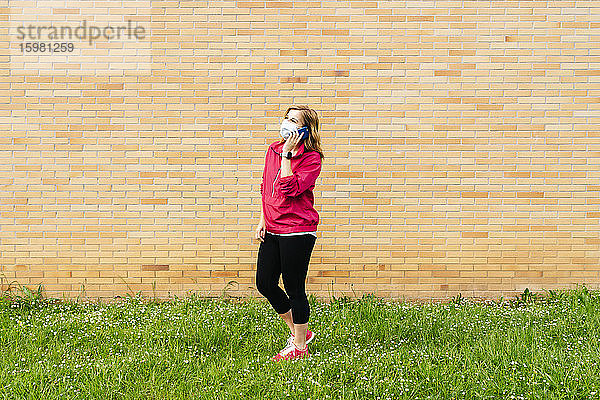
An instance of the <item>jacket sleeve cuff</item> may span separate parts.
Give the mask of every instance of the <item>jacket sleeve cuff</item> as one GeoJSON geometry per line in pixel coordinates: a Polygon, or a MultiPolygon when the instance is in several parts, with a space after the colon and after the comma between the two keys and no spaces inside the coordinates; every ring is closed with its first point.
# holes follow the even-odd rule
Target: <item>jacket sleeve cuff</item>
{"type": "Polygon", "coordinates": [[[280,185],[281,192],[286,196],[290,196],[294,195],[297,191],[298,186],[298,182],[297,178],[295,174],[292,174],[292,175],[281,177],[279,181],[280,185]]]}

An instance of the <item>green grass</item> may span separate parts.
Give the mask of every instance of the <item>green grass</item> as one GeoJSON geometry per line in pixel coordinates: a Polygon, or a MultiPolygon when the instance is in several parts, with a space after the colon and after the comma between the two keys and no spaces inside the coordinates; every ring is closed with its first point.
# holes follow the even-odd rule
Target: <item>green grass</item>
{"type": "Polygon", "coordinates": [[[289,331],[285,324],[264,299],[227,300],[192,297],[159,302],[133,295],[113,304],[56,301],[25,289],[22,296],[4,294],[0,299],[0,399],[264,399],[269,398],[324,399],[584,399],[600,397],[599,339],[600,293],[584,288],[541,294],[527,291],[513,300],[478,302],[460,297],[446,303],[422,304],[384,300],[371,295],[359,299],[335,298],[325,302],[310,296],[311,313],[309,327],[318,335],[309,345],[310,359],[271,363],[270,358],[284,346],[289,331]]]}

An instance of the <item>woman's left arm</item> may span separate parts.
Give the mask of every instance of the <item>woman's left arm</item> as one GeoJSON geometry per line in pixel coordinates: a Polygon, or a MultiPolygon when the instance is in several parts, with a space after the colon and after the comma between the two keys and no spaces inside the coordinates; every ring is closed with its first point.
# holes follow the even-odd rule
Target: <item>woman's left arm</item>
{"type": "Polygon", "coordinates": [[[280,187],[281,192],[288,197],[294,197],[298,196],[315,184],[315,182],[320,173],[321,167],[321,161],[320,154],[317,152],[312,153],[298,165],[296,171],[292,171],[291,175],[285,175],[285,171],[283,163],[290,163],[290,167],[289,169],[291,172],[291,161],[283,157],[282,158],[282,166],[280,179],[276,182],[280,187]]]}

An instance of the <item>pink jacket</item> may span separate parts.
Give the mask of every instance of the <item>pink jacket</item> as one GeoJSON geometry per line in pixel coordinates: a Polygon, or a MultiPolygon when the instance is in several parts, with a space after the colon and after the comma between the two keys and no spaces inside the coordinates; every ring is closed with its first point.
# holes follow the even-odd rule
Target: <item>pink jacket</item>
{"type": "Polygon", "coordinates": [[[262,181],[260,187],[266,230],[273,233],[286,233],[315,231],[319,222],[319,216],[313,205],[314,201],[313,190],[321,169],[321,161],[320,154],[315,151],[304,151],[304,142],[300,143],[297,154],[291,158],[291,165],[292,175],[285,177],[280,177],[281,157],[281,150],[285,142],[277,142],[271,143],[266,153],[262,181]]]}

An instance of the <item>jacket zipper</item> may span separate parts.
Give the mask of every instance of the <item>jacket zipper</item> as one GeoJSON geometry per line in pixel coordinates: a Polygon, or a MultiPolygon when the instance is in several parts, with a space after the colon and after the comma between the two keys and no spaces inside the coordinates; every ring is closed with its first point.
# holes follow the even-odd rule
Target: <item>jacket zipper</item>
{"type": "Polygon", "coordinates": [[[274,181],[273,179],[272,192],[272,197],[274,197],[274,188],[275,182],[279,173],[280,169],[281,168],[279,168],[276,175],[274,181]]]}

